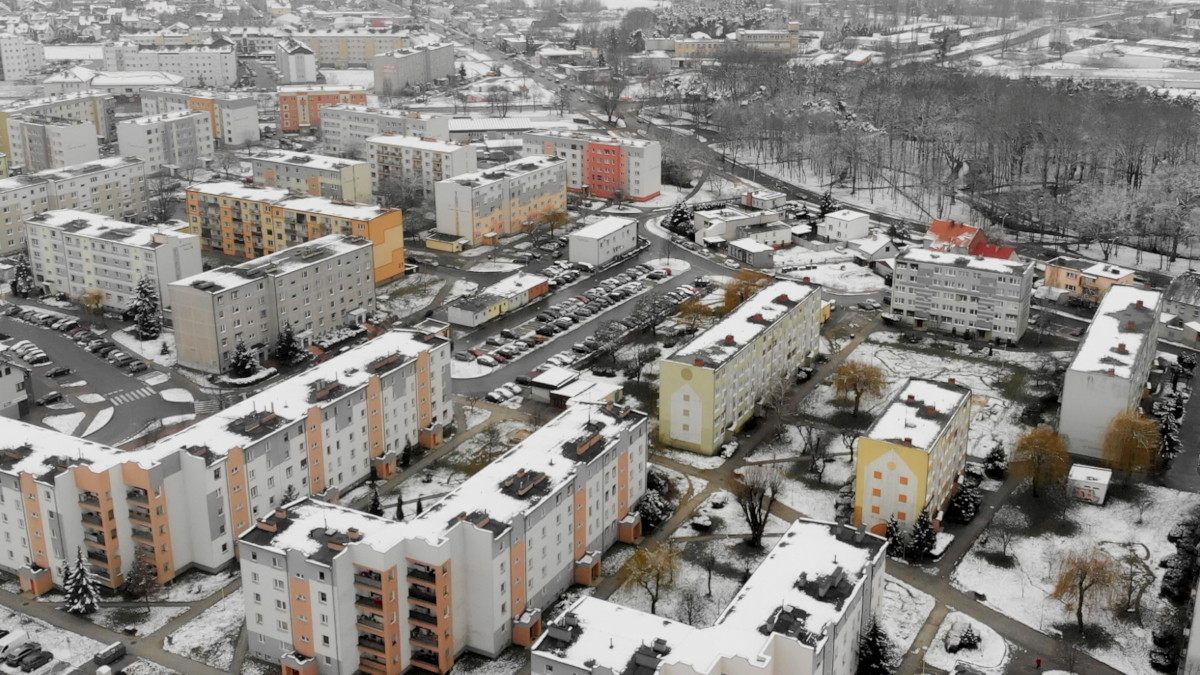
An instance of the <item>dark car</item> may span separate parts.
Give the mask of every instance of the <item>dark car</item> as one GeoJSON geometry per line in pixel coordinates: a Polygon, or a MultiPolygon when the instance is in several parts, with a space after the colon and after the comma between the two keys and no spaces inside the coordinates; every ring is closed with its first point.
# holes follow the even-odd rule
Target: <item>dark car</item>
{"type": "Polygon", "coordinates": [[[532,384],[532,378],[526,375],[520,375],[515,378],[516,383],[524,386],[528,386],[532,384]]]}
{"type": "Polygon", "coordinates": [[[53,654],[48,651],[37,651],[28,655],[20,661],[20,668],[22,672],[31,672],[51,662],[54,658],[53,654]]]}
{"type": "Polygon", "coordinates": [[[44,406],[61,401],[63,398],[63,393],[56,391],[51,391],[35,401],[38,406],[44,406]]]}
{"type": "Polygon", "coordinates": [[[148,365],[144,362],[140,361],[136,361],[128,365],[127,371],[132,374],[143,372],[148,370],[148,365]]]}
{"type": "Polygon", "coordinates": [[[44,375],[49,378],[53,378],[71,374],[73,372],[71,368],[63,366],[52,368],[47,370],[44,375]]]}
{"type": "Polygon", "coordinates": [[[536,329],[536,333],[543,336],[549,337],[555,335],[555,330],[550,327],[554,324],[546,324],[536,329]]]}
{"type": "Polygon", "coordinates": [[[111,352],[117,351],[117,347],[112,344],[106,344],[97,349],[95,353],[102,357],[107,357],[111,352]]]}
{"type": "Polygon", "coordinates": [[[535,320],[543,323],[551,321],[555,318],[547,313],[541,313],[536,316],[535,320]]]}
{"type": "Polygon", "coordinates": [[[462,351],[458,351],[453,354],[453,358],[460,361],[469,361],[473,358],[471,356],[468,352],[462,351]]]}
{"type": "Polygon", "coordinates": [[[41,645],[36,642],[27,642],[9,653],[5,659],[4,664],[16,668],[23,658],[29,654],[41,651],[41,645]]]}
{"type": "Polygon", "coordinates": [[[514,330],[510,329],[504,329],[500,331],[500,335],[505,338],[510,339],[517,339],[519,336],[514,330]]]}

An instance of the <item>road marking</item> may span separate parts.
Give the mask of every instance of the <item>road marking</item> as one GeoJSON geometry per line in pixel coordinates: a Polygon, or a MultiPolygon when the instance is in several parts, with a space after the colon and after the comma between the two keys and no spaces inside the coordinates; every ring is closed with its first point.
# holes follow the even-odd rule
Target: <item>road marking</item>
{"type": "Polygon", "coordinates": [[[121,393],[118,395],[110,396],[110,401],[115,405],[122,405],[156,394],[155,390],[149,386],[129,392],[121,393]]]}
{"type": "Polygon", "coordinates": [[[219,411],[220,409],[218,400],[202,400],[198,401],[194,401],[194,411],[198,414],[211,414],[219,411]]]}

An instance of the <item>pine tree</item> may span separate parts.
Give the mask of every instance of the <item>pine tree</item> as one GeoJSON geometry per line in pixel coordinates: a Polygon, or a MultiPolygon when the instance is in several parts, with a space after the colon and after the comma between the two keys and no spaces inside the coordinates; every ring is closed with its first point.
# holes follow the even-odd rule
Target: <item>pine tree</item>
{"type": "Polygon", "coordinates": [[[23,254],[17,258],[11,289],[14,295],[23,298],[27,298],[32,294],[34,286],[34,279],[28,258],[23,254]]]}
{"type": "Polygon", "coordinates": [[[1179,355],[1177,360],[1180,367],[1184,370],[1190,373],[1195,367],[1197,363],[1197,358],[1195,354],[1189,351],[1185,351],[1179,355]]]}
{"type": "Polygon", "coordinates": [[[820,215],[823,216],[836,210],[836,203],[832,197],[831,191],[828,190],[822,197],[820,205],[820,215]]]}
{"type": "Polygon", "coordinates": [[[1007,472],[1007,458],[1003,448],[1000,444],[996,444],[985,458],[984,467],[985,475],[990,478],[997,480],[1002,480],[1005,476],[1007,472]]]}
{"type": "Polygon", "coordinates": [[[257,359],[249,350],[244,341],[239,340],[236,345],[234,354],[230,365],[232,373],[236,378],[244,378],[249,377],[258,372],[260,365],[257,359]]]}
{"type": "Polygon", "coordinates": [[[403,521],[405,517],[404,510],[404,505],[402,493],[398,491],[398,497],[395,518],[398,521],[403,521]]]}
{"type": "Polygon", "coordinates": [[[936,534],[933,529],[928,509],[923,509],[912,529],[908,546],[906,551],[909,562],[922,562],[929,558],[933,551],[936,543],[936,534]]]}
{"type": "Polygon", "coordinates": [[[275,358],[277,362],[283,365],[290,365],[296,362],[300,356],[301,350],[293,328],[289,321],[280,330],[275,349],[275,358]]]}
{"type": "Polygon", "coordinates": [[[147,277],[142,277],[137,284],[134,305],[134,320],[139,340],[154,340],[160,337],[162,330],[162,317],[158,291],[155,281],[147,277]]]}
{"type": "Polygon", "coordinates": [[[423,511],[423,504],[422,497],[419,495],[418,500],[416,507],[416,515],[418,516],[422,515],[423,511]]]}
{"type": "Polygon", "coordinates": [[[889,549],[892,555],[899,556],[903,555],[905,544],[899,523],[893,514],[887,522],[885,536],[889,543],[889,549]]]}
{"type": "Polygon", "coordinates": [[[977,514],[982,500],[982,496],[976,487],[964,487],[951,497],[946,508],[946,521],[965,524],[971,522],[977,514]]]}
{"type": "Polygon", "coordinates": [[[460,64],[459,75],[462,80],[467,80],[468,74],[464,64],[460,64]]]}
{"type": "Polygon", "coordinates": [[[79,615],[90,615],[97,611],[99,596],[97,584],[87,565],[86,558],[81,547],[77,551],[77,558],[74,569],[69,578],[69,586],[65,586],[67,613],[79,615]]]}
{"type": "Polygon", "coordinates": [[[598,57],[597,66],[600,68],[605,68],[607,64],[606,65],[606,60],[603,52],[600,52],[598,57]]]}
{"type": "Polygon", "coordinates": [[[685,203],[680,202],[675,205],[665,227],[670,231],[682,235],[687,235],[691,233],[693,229],[692,220],[692,213],[685,203]]]}
{"type": "Polygon", "coordinates": [[[377,486],[374,482],[370,483],[368,507],[366,509],[369,514],[382,517],[384,513],[380,497],[377,486]]]}
{"type": "Polygon", "coordinates": [[[406,469],[410,466],[412,458],[412,442],[407,442],[400,455],[399,462],[401,469],[406,469]]]}
{"type": "MultiPolygon", "coordinates": [[[[1168,403],[1164,401],[1154,403],[1153,412],[1159,423],[1161,468],[1165,470],[1173,459],[1182,451],[1182,445],[1179,433],[1179,423],[1173,408],[1173,403],[1168,403]]],[[[1177,401],[1182,397],[1176,397],[1177,401]]]]}
{"type": "Polygon", "coordinates": [[[860,636],[858,663],[855,675],[890,675],[895,672],[894,665],[898,659],[895,646],[875,616],[872,617],[866,631],[860,636]]]}
{"type": "Polygon", "coordinates": [[[973,650],[978,648],[981,642],[981,638],[979,634],[975,629],[973,625],[968,623],[968,624],[959,637],[958,644],[959,650],[973,650]]]}
{"type": "Polygon", "coordinates": [[[281,505],[285,505],[294,501],[299,497],[296,488],[291,484],[289,484],[283,493],[281,499],[281,505]]]}
{"type": "Polygon", "coordinates": [[[123,586],[125,594],[133,599],[144,599],[147,604],[147,612],[149,612],[149,606],[150,598],[157,593],[161,586],[158,580],[158,573],[156,567],[140,558],[135,558],[134,562],[126,576],[125,582],[123,586]]]}

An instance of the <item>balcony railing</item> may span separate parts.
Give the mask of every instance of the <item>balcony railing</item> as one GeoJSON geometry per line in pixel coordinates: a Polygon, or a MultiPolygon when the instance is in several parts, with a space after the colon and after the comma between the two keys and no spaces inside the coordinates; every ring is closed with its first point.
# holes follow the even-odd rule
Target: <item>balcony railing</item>
{"type": "Polygon", "coordinates": [[[85,535],[84,540],[85,546],[99,550],[105,550],[105,539],[102,534],[97,537],[89,537],[85,535]]]}
{"type": "Polygon", "coordinates": [[[421,586],[413,585],[409,587],[408,594],[409,598],[418,600],[432,604],[436,604],[437,600],[436,594],[421,586]]]}
{"type": "Polygon", "coordinates": [[[438,647],[438,636],[435,632],[419,629],[415,629],[410,632],[410,641],[416,643],[431,646],[435,648],[438,647]]]}
{"type": "Polygon", "coordinates": [[[369,587],[378,589],[382,588],[381,576],[377,573],[366,571],[364,570],[356,573],[354,577],[355,583],[369,587]]]}
{"type": "Polygon", "coordinates": [[[137,557],[147,562],[156,563],[156,552],[153,547],[137,546],[135,549],[137,557]]]}
{"type": "Polygon", "coordinates": [[[82,493],[79,498],[79,502],[81,506],[93,508],[99,510],[100,504],[99,496],[93,493],[82,493]]]}
{"type": "Polygon", "coordinates": [[[92,549],[89,549],[86,555],[89,560],[95,561],[107,566],[109,563],[109,559],[106,553],[92,549]]]}
{"type": "Polygon", "coordinates": [[[136,542],[152,545],[154,544],[154,540],[152,532],[135,528],[132,532],[132,539],[136,542]]]}
{"type": "Polygon", "coordinates": [[[130,520],[150,525],[151,521],[150,513],[132,509],[129,509],[129,516],[130,520]]]}
{"type": "Polygon", "coordinates": [[[360,669],[366,672],[378,675],[382,675],[386,673],[386,662],[371,658],[366,655],[360,655],[360,669]]]}
{"type": "Polygon", "coordinates": [[[380,654],[386,654],[386,649],[384,641],[373,636],[360,635],[357,641],[358,645],[362,648],[374,651],[380,654]]]}
{"type": "Polygon", "coordinates": [[[357,625],[382,632],[384,629],[384,624],[381,622],[376,620],[369,615],[358,615],[357,620],[357,625]]]}
{"type": "Polygon", "coordinates": [[[147,504],[149,503],[149,496],[147,492],[143,490],[129,490],[126,494],[127,501],[136,503],[147,504]]]}
{"type": "Polygon", "coordinates": [[[415,621],[436,627],[437,625],[437,618],[436,614],[414,611],[410,610],[409,614],[409,618],[415,621]]]}
{"type": "Polygon", "coordinates": [[[92,513],[85,513],[80,517],[85,526],[101,529],[104,527],[102,520],[99,515],[92,513]]]}
{"type": "Polygon", "coordinates": [[[428,571],[420,568],[409,567],[406,574],[408,578],[431,584],[435,582],[436,576],[432,570],[428,571]]]}
{"type": "Polygon", "coordinates": [[[420,649],[415,651],[411,654],[414,661],[418,661],[435,666],[439,666],[437,654],[429,651],[420,649]]]}
{"type": "Polygon", "coordinates": [[[366,609],[378,613],[382,611],[382,597],[378,597],[370,596],[366,597],[362,596],[356,596],[355,606],[366,609]]]}

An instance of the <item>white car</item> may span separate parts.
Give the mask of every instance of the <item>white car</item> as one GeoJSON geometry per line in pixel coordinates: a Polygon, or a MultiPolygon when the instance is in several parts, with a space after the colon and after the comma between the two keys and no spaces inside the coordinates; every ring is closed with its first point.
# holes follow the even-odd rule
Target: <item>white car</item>
{"type": "Polygon", "coordinates": [[[507,383],[509,384],[502,385],[500,389],[505,389],[510,392],[514,396],[520,396],[523,390],[521,386],[514,383],[507,383]]]}
{"type": "Polygon", "coordinates": [[[728,268],[733,269],[740,269],[740,264],[736,261],[732,259],[726,259],[723,264],[728,268]]]}

